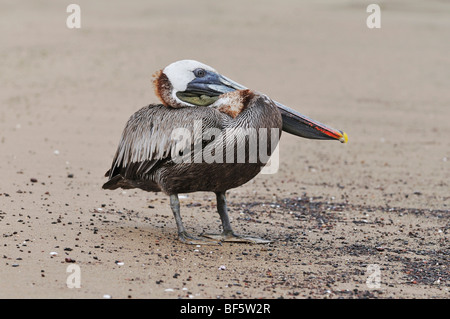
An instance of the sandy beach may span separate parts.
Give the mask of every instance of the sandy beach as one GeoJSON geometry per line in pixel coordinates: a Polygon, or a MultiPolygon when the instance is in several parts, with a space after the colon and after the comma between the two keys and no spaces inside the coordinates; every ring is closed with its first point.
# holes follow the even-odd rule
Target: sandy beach
{"type": "MultiPolygon", "coordinates": [[[[2,2],[0,13],[0,191],[0,298],[183,298],[190,299],[243,298],[449,298],[450,281],[449,242],[450,223],[450,40],[450,3],[443,1],[381,1],[381,29],[366,27],[368,1],[188,1],[130,1],[113,3],[106,1],[76,1],[81,9],[81,28],[67,28],[69,1],[7,1],[2,2]],[[177,230],[167,195],[134,190],[103,191],[102,187],[127,119],[137,110],[151,103],[158,103],[152,85],[153,73],[180,59],[195,59],[211,66],[229,78],[348,134],[349,142],[307,140],[283,133],[280,143],[280,166],[277,174],[259,175],[248,183],[227,193],[231,222],[236,232],[274,240],[271,244],[186,245],[177,241],[177,230]],[[80,287],[69,287],[73,273],[78,270],[80,287]]],[[[218,231],[220,222],[214,193],[201,192],[182,195],[181,212],[186,228],[194,234],[218,231]]]]}

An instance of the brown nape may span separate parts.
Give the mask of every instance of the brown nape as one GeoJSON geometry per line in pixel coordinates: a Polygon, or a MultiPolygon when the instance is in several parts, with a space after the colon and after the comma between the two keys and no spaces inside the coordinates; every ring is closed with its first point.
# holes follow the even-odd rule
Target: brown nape
{"type": "Polygon", "coordinates": [[[174,100],[171,94],[173,88],[167,76],[163,72],[162,70],[158,70],[153,76],[154,78],[153,83],[155,94],[161,101],[164,106],[175,108],[184,107],[184,105],[180,105],[177,101],[174,100]]]}
{"type": "Polygon", "coordinates": [[[220,98],[214,103],[218,106],[217,108],[219,111],[228,115],[233,118],[235,118],[246,109],[250,102],[255,96],[253,92],[248,89],[243,90],[239,90],[226,93],[220,96],[220,98]]]}

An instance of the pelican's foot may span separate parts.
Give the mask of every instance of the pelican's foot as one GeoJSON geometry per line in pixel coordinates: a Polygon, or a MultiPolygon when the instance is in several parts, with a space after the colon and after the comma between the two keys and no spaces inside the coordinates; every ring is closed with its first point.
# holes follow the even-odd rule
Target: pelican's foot
{"type": "Polygon", "coordinates": [[[272,243],[272,241],[270,240],[260,238],[256,237],[242,235],[238,235],[232,232],[224,232],[220,234],[202,234],[202,236],[216,241],[229,242],[244,243],[263,244],[272,243]]]}
{"type": "Polygon", "coordinates": [[[183,232],[178,234],[178,239],[182,242],[186,244],[193,245],[220,245],[220,242],[216,240],[212,239],[212,240],[204,238],[200,238],[192,235],[186,232],[183,232]]]}

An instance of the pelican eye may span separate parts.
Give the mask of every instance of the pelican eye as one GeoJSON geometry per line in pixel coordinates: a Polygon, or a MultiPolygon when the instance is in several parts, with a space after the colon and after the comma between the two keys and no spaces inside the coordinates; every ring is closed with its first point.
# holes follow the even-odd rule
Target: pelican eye
{"type": "Polygon", "coordinates": [[[206,75],[206,71],[205,70],[201,68],[198,68],[193,71],[195,76],[198,78],[200,77],[204,77],[206,75]]]}

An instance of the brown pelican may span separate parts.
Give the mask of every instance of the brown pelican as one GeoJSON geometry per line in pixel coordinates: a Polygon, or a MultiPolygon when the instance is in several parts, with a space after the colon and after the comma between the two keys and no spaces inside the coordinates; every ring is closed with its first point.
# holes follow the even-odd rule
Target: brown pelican
{"type": "Polygon", "coordinates": [[[109,180],[103,185],[104,189],[121,189],[139,188],[146,191],[163,192],[170,196],[170,206],[173,212],[178,230],[178,239],[189,244],[211,244],[220,241],[266,243],[271,241],[258,238],[238,235],[233,232],[228,216],[225,195],[227,190],[238,187],[255,177],[266,163],[258,151],[256,155],[249,151],[251,141],[256,142],[256,150],[264,150],[267,155],[271,155],[281,134],[281,130],[304,138],[337,140],[347,143],[347,135],[343,132],[329,127],[303,115],[269,98],[263,94],[249,89],[225,77],[209,66],[193,60],[182,60],[173,63],[155,74],[154,84],[155,92],[163,104],[152,104],[144,107],[131,116],[124,129],[111,167],[105,175],[109,180]],[[222,224],[222,234],[202,234],[202,238],[196,237],[186,232],[180,213],[180,206],[178,194],[209,190],[216,194],[218,211],[222,224]],[[202,133],[214,128],[216,134],[194,136],[191,132],[196,130],[202,133]],[[210,159],[206,160],[205,154],[210,154],[210,159]],[[239,161],[240,153],[245,153],[239,161]]]}

